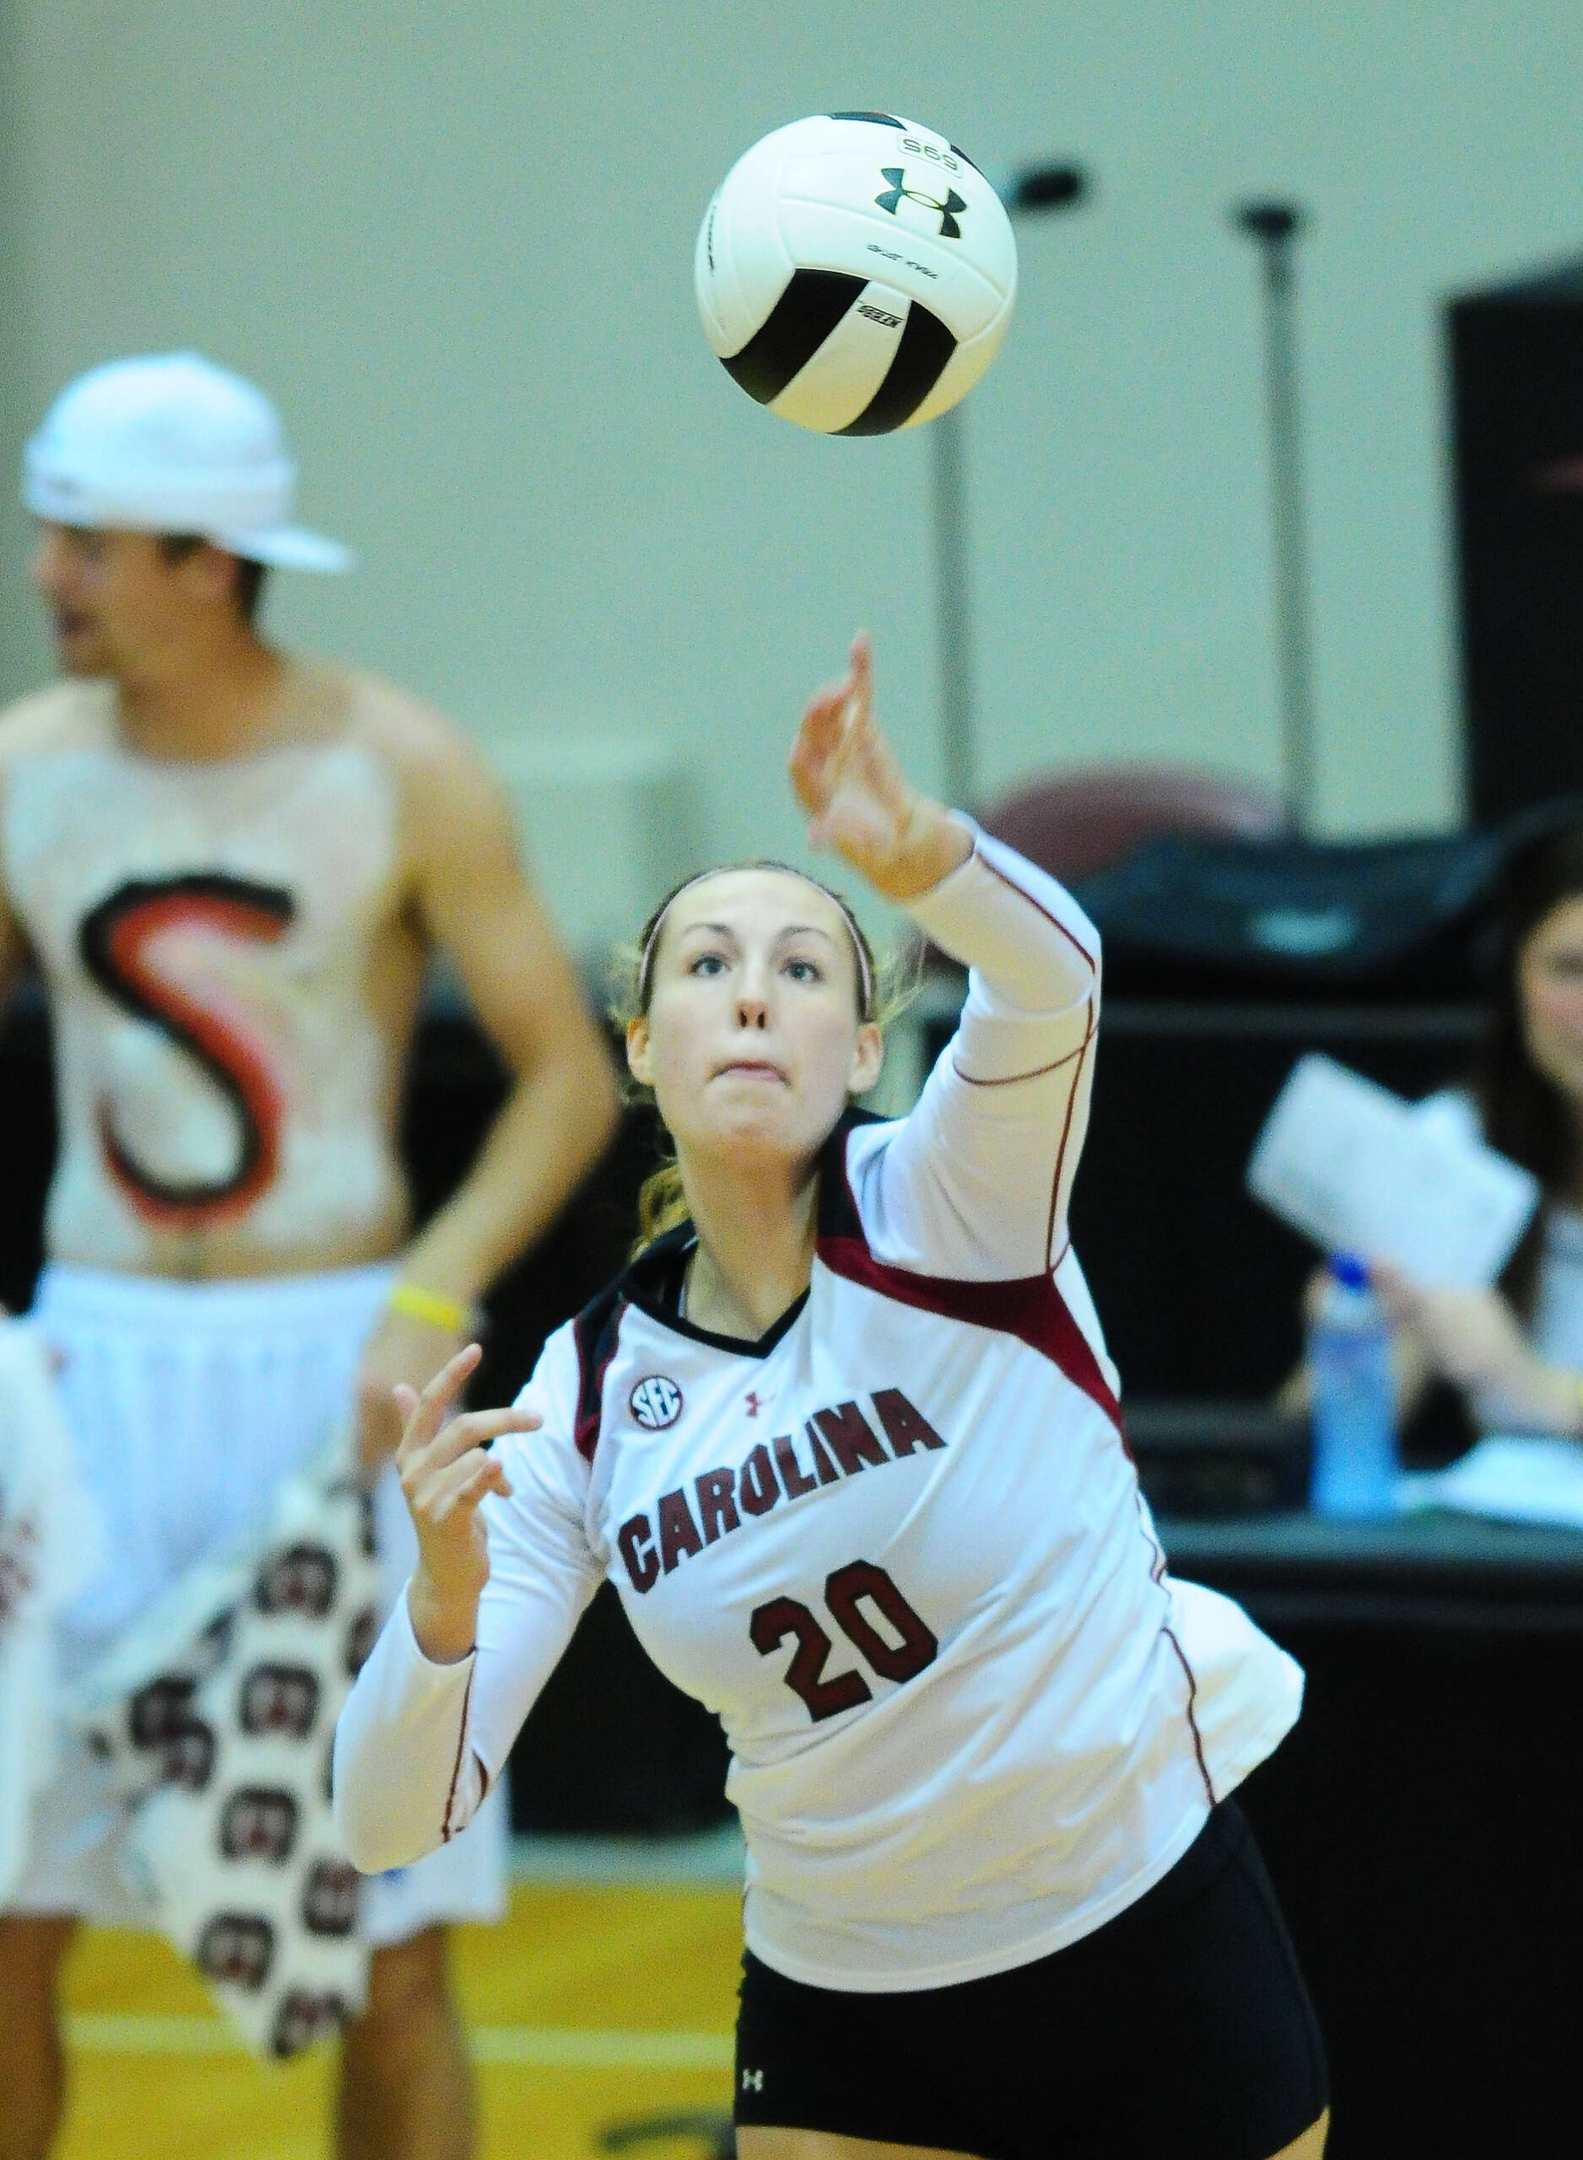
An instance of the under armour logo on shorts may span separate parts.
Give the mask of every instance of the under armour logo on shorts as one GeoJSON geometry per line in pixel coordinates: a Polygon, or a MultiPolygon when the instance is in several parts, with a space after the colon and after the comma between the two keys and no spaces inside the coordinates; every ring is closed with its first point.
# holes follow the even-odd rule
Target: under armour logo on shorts
{"type": "Polygon", "coordinates": [[[762,2070],[752,2070],[744,2068],[741,2074],[742,2090],[762,2093],[763,2089],[764,2074],[762,2070]]]}

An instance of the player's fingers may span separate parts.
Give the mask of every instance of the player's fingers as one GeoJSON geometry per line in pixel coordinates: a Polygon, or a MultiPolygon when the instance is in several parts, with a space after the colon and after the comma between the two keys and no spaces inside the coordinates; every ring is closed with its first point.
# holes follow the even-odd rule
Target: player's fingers
{"type": "Polygon", "coordinates": [[[496,1457],[486,1454],[461,1477],[451,1490],[446,1503],[448,1510],[474,1509],[491,1493],[501,1497],[511,1497],[512,1488],[503,1466],[496,1457]]]}
{"type": "Polygon", "coordinates": [[[807,703],[788,761],[789,772],[805,807],[815,808],[825,795],[829,760],[840,742],[847,706],[847,686],[844,680],[823,685],[807,703]]]}
{"type": "Polygon", "coordinates": [[[512,1489],[503,1466],[495,1456],[478,1450],[440,1468],[425,1481],[414,1507],[421,1523],[438,1528],[460,1510],[474,1510],[489,1492],[508,1498],[512,1489]]]}
{"type": "Polygon", "coordinates": [[[466,1381],[481,1360],[482,1350],[478,1344],[469,1344],[445,1363],[422,1390],[417,1392],[412,1406],[407,1413],[400,1449],[408,1450],[431,1442],[442,1425],[466,1381]]]}
{"type": "Polygon", "coordinates": [[[509,1432],[534,1430],[543,1422],[538,1413],[528,1409],[506,1409],[473,1413],[451,1420],[431,1442],[411,1450],[398,1464],[401,1487],[410,1507],[419,1508],[435,1477],[453,1464],[509,1432]]]}
{"type": "Polygon", "coordinates": [[[421,1530],[426,1525],[436,1525],[445,1519],[456,1494],[470,1482],[482,1465],[492,1462],[493,1458],[482,1450],[470,1450],[454,1461],[430,1465],[413,1478],[409,1504],[421,1530]]]}
{"type": "Polygon", "coordinates": [[[866,723],[871,714],[873,690],[872,641],[867,630],[859,630],[852,640],[848,675],[849,699],[855,717],[866,723]]]}
{"type": "Polygon", "coordinates": [[[528,1407],[508,1407],[464,1413],[448,1421],[433,1439],[410,1450],[403,1472],[418,1478],[507,1433],[532,1431],[542,1426],[542,1415],[528,1407]]]}

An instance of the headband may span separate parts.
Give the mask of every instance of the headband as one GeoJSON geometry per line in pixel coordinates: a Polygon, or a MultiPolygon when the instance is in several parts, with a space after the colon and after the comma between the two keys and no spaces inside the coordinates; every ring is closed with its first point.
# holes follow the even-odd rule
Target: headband
{"type": "MultiPolygon", "coordinates": [[[[838,895],[804,873],[779,864],[767,864],[762,867],[786,870],[819,890],[836,905],[847,928],[858,968],[860,993],[860,1016],[865,1023],[875,1018],[875,990],[872,966],[862,933],[850,908],[838,895]]],[[[663,925],[675,901],[699,882],[722,873],[717,866],[700,872],[687,880],[669,896],[654,919],[641,950],[637,976],[637,1001],[640,1012],[646,1008],[650,993],[653,963],[663,925]]]]}

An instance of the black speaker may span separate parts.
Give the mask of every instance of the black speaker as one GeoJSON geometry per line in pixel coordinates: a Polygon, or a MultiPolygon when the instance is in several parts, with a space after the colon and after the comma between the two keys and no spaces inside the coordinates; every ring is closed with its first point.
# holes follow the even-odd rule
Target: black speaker
{"type": "Polygon", "coordinates": [[[1459,297],[1449,308],[1467,788],[1470,814],[1482,824],[1557,796],[1583,792],[1583,265],[1582,261],[1515,284],[1459,297]]]}

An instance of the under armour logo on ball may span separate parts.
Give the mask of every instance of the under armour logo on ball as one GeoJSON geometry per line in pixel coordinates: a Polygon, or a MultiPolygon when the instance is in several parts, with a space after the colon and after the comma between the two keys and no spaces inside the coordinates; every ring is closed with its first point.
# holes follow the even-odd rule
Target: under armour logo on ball
{"type": "Polygon", "coordinates": [[[941,219],[939,237],[955,239],[962,237],[956,214],[968,208],[967,202],[953,189],[948,188],[946,199],[942,202],[933,196],[906,186],[904,167],[881,168],[881,176],[892,185],[874,198],[876,205],[894,216],[898,213],[900,200],[906,199],[938,213],[941,219]]]}
{"type": "Polygon", "coordinates": [[[644,1377],[633,1389],[629,1401],[631,1413],[638,1424],[646,1430],[662,1430],[674,1424],[680,1415],[683,1407],[683,1395],[678,1385],[666,1375],[644,1377]]]}
{"type": "Polygon", "coordinates": [[[744,2068],[741,2074],[742,2090],[762,2093],[764,2074],[762,2070],[751,2070],[744,2068]]]}

